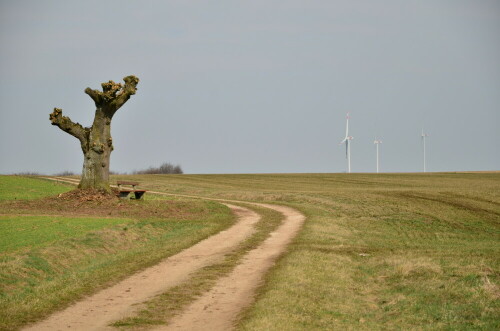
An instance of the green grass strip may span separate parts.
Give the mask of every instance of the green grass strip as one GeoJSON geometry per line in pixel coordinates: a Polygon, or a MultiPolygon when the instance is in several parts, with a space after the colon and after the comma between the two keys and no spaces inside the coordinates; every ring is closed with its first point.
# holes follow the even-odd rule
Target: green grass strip
{"type": "Polygon", "coordinates": [[[11,252],[18,249],[25,248],[37,248],[49,245],[53,243],[64,239],[81,237],[90,231],[99,230],[117,224],[125,224],[133,221],[131,219],[115,218],[100,218],[78,217],[78,218],[54,216],[20,216],[10,215],[8,216],[0,216],[0,253],[11,252]]]}
{"type": "Polygon", "coordinates": [[[0,200],[30,200],[53,195],[57,195],[74,189],[74,185],[55,183],[57,182],[52,182],[38,178],[31,177],[9,176],[0,176],[0,200]]]}

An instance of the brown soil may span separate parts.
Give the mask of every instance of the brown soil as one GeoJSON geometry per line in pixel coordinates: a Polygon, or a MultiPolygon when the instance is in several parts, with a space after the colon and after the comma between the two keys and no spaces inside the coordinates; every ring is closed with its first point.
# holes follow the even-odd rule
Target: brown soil
{"type": "Polygon", "coordinates": [[[115,217],[136,218],[140,219],[145,218],[175,218],[180,220],[191,217],[196,211],[192,210],[186,211],[185,202],[170,200],[155,201],[129,200],[131,199],[123,200],[115,196],[106,194],[93,190],[74,190],[59,195],[33,200],[0,201],[0,208],[3,214],[48,215],[53,215],[73,217],[115,217]]]}
{"type": "Polygon", "coordinates": [[[117,190],[114,190],[110,193],[101,190],[91,189],[77,189],[64,193],[58,195],[57,199],[61,200],[82,202],[93,201],[109,201],[107,200],[116,201],[119,199],[117,190]]]}

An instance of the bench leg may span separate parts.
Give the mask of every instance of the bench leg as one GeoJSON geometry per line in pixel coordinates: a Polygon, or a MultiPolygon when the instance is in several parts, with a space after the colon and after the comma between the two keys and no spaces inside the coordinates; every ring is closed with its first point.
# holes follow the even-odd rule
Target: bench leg
{"type": "Polygon", "coordinates": [[[119,196],[119,197],[124,199],[128,197],[128,194],[131,192],[127,191],[120,191],[119,196]]]}
{"type": "Polygon", "coordinates": [[[142,199],[143,196],[145,192],[134,192],[135,196],[135,199],[142,199]]]}

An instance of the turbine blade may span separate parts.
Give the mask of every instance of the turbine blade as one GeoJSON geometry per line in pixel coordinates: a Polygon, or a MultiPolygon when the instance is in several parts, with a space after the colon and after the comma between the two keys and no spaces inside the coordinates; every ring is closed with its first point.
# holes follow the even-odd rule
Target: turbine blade
{"type": "Polygon", "coordinates": [[[348,136],[349,124],[348,126],[349,122],[349,117],[350,119],[349,113],[347,113],[346,128],[346,137],[348,136]]]}

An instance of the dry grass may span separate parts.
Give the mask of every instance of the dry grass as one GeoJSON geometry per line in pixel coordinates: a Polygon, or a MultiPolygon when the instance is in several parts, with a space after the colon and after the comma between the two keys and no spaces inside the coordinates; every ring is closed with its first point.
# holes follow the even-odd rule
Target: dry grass
{"type": "Polygon", "coordinates": [[[500,173],[431,173],[427,174],[333,174],[249,175],[214,175],[146,176],[134,177],[145,187],[165,192],[257,201],[270,201],[294,207],[302,211],[308,218],[302,231],[269,275],[255,305],[246,313],[238,328],[246,330],[310,330],[343,329],[349,330],[414,329],[464,330],[477,329],[488,330],[500,328],[500,309],[498,297],[500,242],[500,173]]]}

